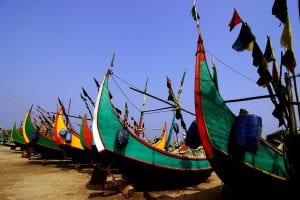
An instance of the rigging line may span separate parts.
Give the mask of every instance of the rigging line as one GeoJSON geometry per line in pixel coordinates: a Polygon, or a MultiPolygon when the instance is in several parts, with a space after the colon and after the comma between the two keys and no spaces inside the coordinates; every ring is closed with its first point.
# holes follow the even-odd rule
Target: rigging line
{"type": "Polygon", "coordinates": [[[22,104],[18,103],[16,99],[12,94],[13,93],[9,92],[7,93],[10,98],[9,99],[12,103],[16,105],[19,111],[19,113],[23,115],[26,111],[26,109],[22,104]]]}
{"type": "Polygon", "coordinates": [[[132,102],[124,92],[118,84],[114,77],[116,76],[111,76],[113,80],[118,88],[128,101],[137,111],[141,112],[141,110],[136,106],[132,103],[132,102]]]}
{"type": "Polygon", "coordinates": [[[113,74],[111,75],[117,78],[128,85],[132,87],[134,87],[134,85],[132,85],[132,84],[128,82],[123,79],[122,79],[118,76],[114,74],[116,73],[113,74]]]}
{"type": "Polygon", "coordinates": [[[207,53],[212,56],[226,67],[227,67],[236,73],[245,78],[251,81],[256,83],[256,81],[245,75],[241,73],[232,67],[225,63],[223,61],[216,57],[211,53],[207,50],[206,51],[207,53]]]}
{"type": "Polygon", "coordinates": [[[167,113],[175,111],[173,110],[158,110],[156,111],[154,110],[150,112],[144,112],[145,115],[150,114],[164,113],[167,113]]]}
{"type": "MultiPolygon", "coordinates": [[[[143,113],[146,114],[152,114],[161,113],[170,112],[170,110],[163,110],[165,111],[162,110],[160,111],[146,112],[143,113]]],[[[172,110],[171,109],[171,111],[172,111],[172,110]]]]}

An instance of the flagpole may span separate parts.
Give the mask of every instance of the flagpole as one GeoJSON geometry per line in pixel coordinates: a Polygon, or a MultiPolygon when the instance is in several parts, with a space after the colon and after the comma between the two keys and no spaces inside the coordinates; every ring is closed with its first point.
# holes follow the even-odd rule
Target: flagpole
{"type": "MultiPolygon", "coordinates": [[[[150,97],[162,102],[167,104],[175,108],[176,108],[176,105],[165,100],[160,98],[148,93],[148,92],[145,93],[148,97],[149,95],[150,97]]],[[[144,92],[137,88],[132,87],[128,87],[131,89],[137,92],[144,94],[144,93],[144,92]]],[[[196,115],[194,113],[183,108],[181,108],[181,110],[194,116],[196,115]]]]}
{"type": "Polygon", "coordinates": [[[137,134],[138,132],[138,136],[141,130],[142,130],[142,126],[143,118],[144,111],[146,100],[146,94],[148,82],[148,77],[146,80],[144,91],[142,106],[141,110],[140,117],[138,125],[137,129],[138,127],[137,134]]]}
{"type": "MultiPolygon", "coordinates": [[[[294,70],[292,73],[293,76],[292,76],[294,84],[294,90],[296,98],[296,102],[299,102],[299,99],[298,92],[296,78],[294,70]]],[[[298,109],[298,115],[300,121],[300,106],[299,103],[297,107],[298,109]]]]}
{"type": "Polygon", "coordinates": [[[297,133],[297,128],[295,116],[295,112],[292,104],[289,103],[294,101],[293,100],[293,99],[291,87],[291,83],[289,77],[289,72],[286,72],[285,75],[285,79],[287,91],[288,102],[288,108],[289,114],[288,125],[290,133],[294,134],[297,133]]]}
{"type": "Polygon", "coordinates": [[[195,22],[196,20],[198,34],[201,34],[200,24],[199,19],[199,17],[196,6],[196,0],[194,0],[194,4],[192,10],[192,14],[194,18],[195,22]]]}

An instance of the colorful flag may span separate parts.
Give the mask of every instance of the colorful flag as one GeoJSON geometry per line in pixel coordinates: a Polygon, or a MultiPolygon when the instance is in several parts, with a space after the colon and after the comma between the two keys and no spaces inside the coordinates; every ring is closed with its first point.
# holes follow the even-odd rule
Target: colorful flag
{"type": "Polygon", "coordinates": [[[248,23],[243,23],[238,37],[232,46],[232,48],[236,50],[237,51],[242,51],[248,48],[251,43],[251,42],[255,40],[255,36],[252,33],[250,27],[246,24],[248,23]]]}
{"type": "Polygon", "coordinates": [[[292,50],[292,31],[290,23],[289,16],[287,16],[285,25],[284,26],[283,31],[281,37],[280,43],[285,47],[290,50],[292,50]]]}
{"type": "Polygon", "coordinates": [[[283,56],[281,60],[282,64],[282,65],[286,66],[286,67],[289,71],[294,72],[294,70],[296,66],[296,62],[293,51],[289,49],[287,49],[287,50],[283,56]]]}
{"type": "Polygon", "coordinates": [[[242,22],[243,22],[238,13],[236,9],[234,7],[234,12],[231,20],[229,24],[227,25],[230,27],[230,31],[232,31],[235,26],[242,22]]]}
{"type": "Polygon", "coordinates": [[[264,54],[264,56],[268,62],[275,61],[275,57],[273,49],[271,43],[270,38],[271,37],[267,36],[267,42],[264,54]]]}
{"type": "Polygon", "coordinates": [[[272,8],[272,15],[274,15],[283,23],[285,23],[287,18],[287,9],[286,0],[275,0],[275,1],[272,8]]]}

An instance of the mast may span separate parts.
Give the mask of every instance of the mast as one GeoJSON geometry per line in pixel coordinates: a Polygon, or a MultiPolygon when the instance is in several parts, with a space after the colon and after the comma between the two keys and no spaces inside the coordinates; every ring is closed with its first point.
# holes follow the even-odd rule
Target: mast
{"type": "Polygon", "coordinates": [[[293,102],[293,98],[291,86],[291,82],[290,82],[288,73],[287,72],[283,75],[285,75],[285,79],[287,91],[288,103],[288,110],[289,114],[288,123],[289,131],[292,135],[293,134],[297,133],[297,128],[295,115],[295,111],[291,102],[293,102]]]}
{"type": "MultiPolygon", "coordinates": [[[[184,81],[186,73],[186,68],[185,70],[181,80],[180,87],[178,91],[177,98],[175,100],[175,107],[176,105],[173,115],[173,117],[169,131],[169,134],[167,139],[166,146],[165,146],[167,150],[168,150],[168,149],[172,135],[173,135],[173,129],[175,124],[176,114],[176,110],[180,109],[180,107],[179,102],[181,97],[183,86],[184,81]]],[[[178,141],[178,138],[177,139],[178,141]]]]}

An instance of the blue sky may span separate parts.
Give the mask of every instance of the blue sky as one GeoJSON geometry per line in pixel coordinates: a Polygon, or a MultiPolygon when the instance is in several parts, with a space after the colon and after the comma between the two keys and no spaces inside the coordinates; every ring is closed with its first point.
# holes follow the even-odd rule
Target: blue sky
{"type": "MultiPolygon", "coordinates": [[[[110,63],[112,53],[116,52],[114,71],[116,75],[132,85],[142,89],[148,77],[148,92],[165,99],[167,98],[166,75],[172,80],[173,90],[177,92],[183,71],[187,68],[187,72],[180,104],[187,110],[194,111],[193,87],[195,55],[197,36],[195,24],[190,14],[194,0],[185,1],[163,0],[131,0],[127,1],[115,0],[40,0],[0,0],[0,99],[0,125],[6,128],[11,128],[14,122],[20,123],[31,105],[42,107],[46,110],[55,112],[58,105],[58,96],[66,105],[71,98],[70,114],[81,115],[88,112],[80,96],[82,86],[95,101],[97,92],[93,77],[100,82],[110,63]]],[[[225,100],[267,94],[267,90],[256,85],[257,75],[250,52],[236,52],[231,47],[239,33],[240,25],[230,32],[228,25],[233,13],[235,7],[242,19],[248,23],[260,47],[264,51],[267,35],[270,36],[277,58],[282,50],[279,40],[283,28],[277,18],[271,14],[273,0],[261,1],[257,0],[249,1],[229,0],[225,1],[209,0],[198,0],[197,5],[208,62],[211,66],[211,54],[214,55],[218,73],[220,92],[225,100]],[[233,69],[241,74],[236,73],[233,69]]],[[[227,104],[236,115],[241,107],[248,109],[250,113],[262,116],[263,120],[263,129],[266,134],[278,129],[276,120],[271,114],[273,107],[269,99],[262,100],[227,104]]],[[[288,1],[288,10],[293,31],[293,39],[295,56],[299,63],[300,41],[300,27],[297,1],[288,1]]],[[[156,121],[162,125],[162,120],[169,122],[172,114],[168,113],[168,117],[155,117],[151,120],[146,115],[145,123],[150,125],[156,121]]],[[[142,101],[142,96],[132,91],[132,102],[140,109],[142,101]]],[[[147,98],[146,109],[157,108],[164,105],[147,98]]],[[[187,125],[191,124],[192,117],[188,116],[186,120],[187,125]]],[[[138,118],[138,112],[132,111],[131,114],[138,118]]],[[[120,97],[122,93],[116,93],[114,97],[120,97]]]]}

